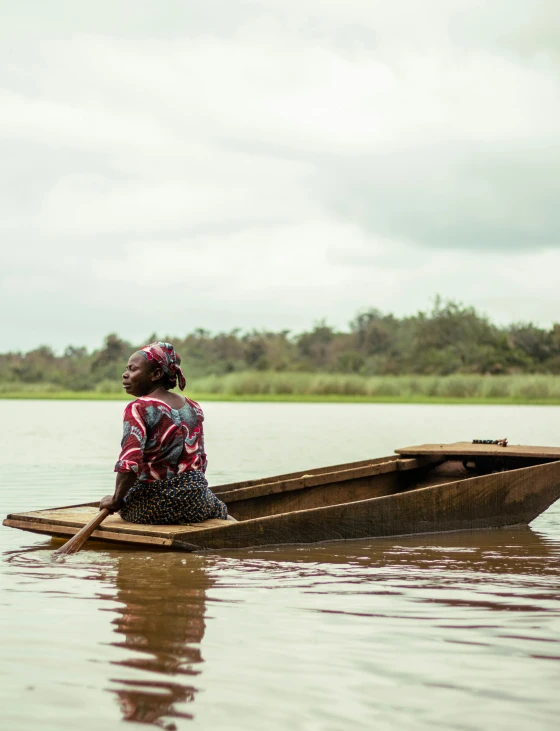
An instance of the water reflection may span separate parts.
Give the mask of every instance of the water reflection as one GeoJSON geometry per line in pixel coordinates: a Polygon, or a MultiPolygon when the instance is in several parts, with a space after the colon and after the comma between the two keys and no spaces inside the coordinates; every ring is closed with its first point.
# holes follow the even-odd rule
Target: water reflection
{"type": "MultiPolygon", "coordinates": [[[[80,699],[90,693],[93,720],[104,702],[115,728],[123,720],[170,729],[191,726],[190,719],[203,720],[214,697],[227,698],[226,708],[245,714],[248,687],[258,696],[267,712],[281,715],[266,728],[282,728],[303,709],[316,715],[338,691],[374,713],[398,718],[391,727],[407,727],[424,713],[420,728],[434,728],[433,709],[441,699],[429,694],[447,687],[456,703],[484,697],[491,708],[481,711],[473,728],[485,728],[484,713],[498,713],[514,704],[520,712],[530,701],[545,724],[551,716],[557,677],[552,661],[558,661],[559,540],[528,529],[510,529],[333,543],[314,546],[286,546],[207,555],[154,552],[95,544],[62,562],[52,562],[54,544],[5,552],[3,567],[10,582],[11,621],[23,636],[36,628],[41,637],[20,683],[52,684],[54,700],[61,687],[80,686],[80,699]],[[59,664],[56,679],[42,671],[42,642],[46,659],[62,650],[71,662],[59,664]],[[46,621],[66,609],[64,631],[44,640],[46,621]],[[205,637],[209,592],[216,617],[212,633],[205,637]],[[31,600],[35,601],[31,625],[16,625],[31,600]],[[203,665],[202,639],[208,657],[216,657],[218,641],[220,662],[203,665]],[[403,702],[400,689],[405,686],[415,696],[412,703],[403,702]],[[523,681],[529,670],[535,680],[529,694],[523,681]],[[246,638],[242,667],[239,663],[239,637],[246,638]],[[381,682],[385,691],[374,698],[370,689],[381,682]],[[84,625],[92,633],[84,642],[84,625]],[[285,692],[278,701],[279,683],[285,692]],[[484,695],[489,684],[494,695],[484,695]],[[198,693],[204,687],[204,704],[198,693]]],[[[331,727],[344,727],[344,721],[336,717],[331,727]]]]}
{"type": "Polygon", "coordinates": [[[117,592],[115,598],[123,606],[116,609],[118,616],[113,622],[118,639],[113,645],[127,651],[127,656],[113,664],[137,671],[132,676],[111,678],[119,686],[111,691],[116,693],[124,720],[158,725],[167,729],[175,728],[172,718],[192,718],[185,705],[194,702],[196,695],[195,679],[200,673],[203,660],[200,646],[205,630],[204,620],[206,593],[213,583],[205,565],[205,560],[190,556],[186,558],[179,554],[162,553],[149,556],[138,554],[126,554],[117,558],[115,581],[117,592]]]}
{"type": "MultiPolygon", "coordinates": [[[[326,543],[313,546],[280,546],[273,548],[256,548],[246,552],[244,558],[259,562],[265,560],[270,571],[276,566],[280,572],[287,569],[285,562],[299,564],[299,575],[320,575],[336,572],[335,566],[345,564],[348,577],[360,573],[360,569],[386,569],[385,580],[389,574],[397,575],[412,572],[416,570],[437,573],[441,571],[489,574],[506,574],[540,576],[557,576],[560,553],[560,541],[542,535],[528,527],[515,528],[418,535],[355,541],[326,543]]],[[[240,552],[220,553],[222,559],[234,559],[243,556],[240,552]]]]}

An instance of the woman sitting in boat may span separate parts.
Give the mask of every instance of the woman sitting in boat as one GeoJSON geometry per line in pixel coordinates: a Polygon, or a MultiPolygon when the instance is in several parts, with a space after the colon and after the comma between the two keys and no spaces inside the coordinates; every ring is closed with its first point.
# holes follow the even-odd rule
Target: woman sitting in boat
{"type": "Polygon", "coordinates": [[[207,459],[204,449],[203,422],[204,416],[199,404],[188,398],[169,392],[178,385],[182,391],[185,387],[185,379],[180,366],[180,358],[170,343],[154,342],[131,355],[122,378],[125,391],[137,398],[125,407],[122,449],[115,467],[117,477],[114,495],[104,497],[98,506],[120,514],[123,519],[133,523],[160,524],[196,523],[212,518],[228,519],[227,508],[209,489],[205,474],[207,459]]]}

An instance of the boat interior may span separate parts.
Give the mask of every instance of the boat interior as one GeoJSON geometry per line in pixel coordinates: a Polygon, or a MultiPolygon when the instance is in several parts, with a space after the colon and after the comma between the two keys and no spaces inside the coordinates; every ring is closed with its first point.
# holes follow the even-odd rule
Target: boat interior
{"type": "MultiPolygon", "coordinates": [[[[428,487],[454,483],[470,478],[539,465],[560,460],[560,447],[520,447],[504,449],[461,442],[445,445],[423,445],[399,449],[395,455],[228,484],[212,486],[214,493],[227,504],[229,514],[239,521],[244,521],[384,497],[428,487]]],[[[71,535],[95,516],[98,502],[10,515],[4,520],[4,525],[52,535],[71,535]]],[[[226,521],[214,519],[191,525],[142,525],[127,523],[117,514],[108,517],[99,532],[109,539],[163,545],[175,545],[174,536],[224,526],[226,521]]]]}
{"type": "Polygon", "coordinates": [[[548,462],[550,458],[523,457],[513,455],[495,456],[449,457],[438,455],[422,455],[413,457],[393,456],[299,472],[269,478],[211,487],[216,495],[225,502],[231,515],[241,521],[272,515],[329,506],[396,494],[416,489],[449,483],[482,475],[525,467],[548,462]]]}

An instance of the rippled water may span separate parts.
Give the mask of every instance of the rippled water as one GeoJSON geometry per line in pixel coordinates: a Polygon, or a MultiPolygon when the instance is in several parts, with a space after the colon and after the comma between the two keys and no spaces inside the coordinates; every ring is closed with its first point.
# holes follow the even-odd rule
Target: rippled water
{"type": "MultiPolygon", "coordinates": [[[[52,551],[60,542],[3,527],[0,531],[0,568],[3,650],[0,659],[0,700],[6,729],[114,729],[124,722],[183,729],[429,729],[550,729],[558,727],[560,666],[560,501],[528,528],[278,548],[199,555],[104,547],[98,543],[58,564],[52,561],[52,551]]],[[[213,484],[389,454],[397,447],[424,442],[508,436],[513,443],[554,444],[560,409],[551,407],[468,407],[361,405],[212,404],[206,406],[210,480],[213,484]]],[[[0,495],[3,512],[90,501],[112,490],[112,464],[119,446],[122,403],[0,402],[3,475],[0,495]]]]}

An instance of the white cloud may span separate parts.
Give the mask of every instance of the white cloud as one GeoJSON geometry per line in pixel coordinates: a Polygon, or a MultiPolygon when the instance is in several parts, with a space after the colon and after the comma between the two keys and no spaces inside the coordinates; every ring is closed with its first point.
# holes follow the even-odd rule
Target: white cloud
{"type": "Polygon", "coordinates": [[[560,263],[560,227],[556,210],[560,117],[558,53],[549,31],[558,24],[558,5],[552,2],[445,0],[347,0],[219,1],[169,3],[120,0],[81,7],[55,0],[29,16],[22,0],[0,30],[0,181],[1,293],[5,347],[30,347],[38,342],[98,344],[110,329],[135,339],[153,330],[179,333],[199,325],[215,330],[236,327],[305,328],[321,316],[342,327],[360,308],[374,306],[402,315],[427,306],[436,292],[475,304],[500,321],[533,319],[546,324],[559,317],[555,271],[560,263]]]}

